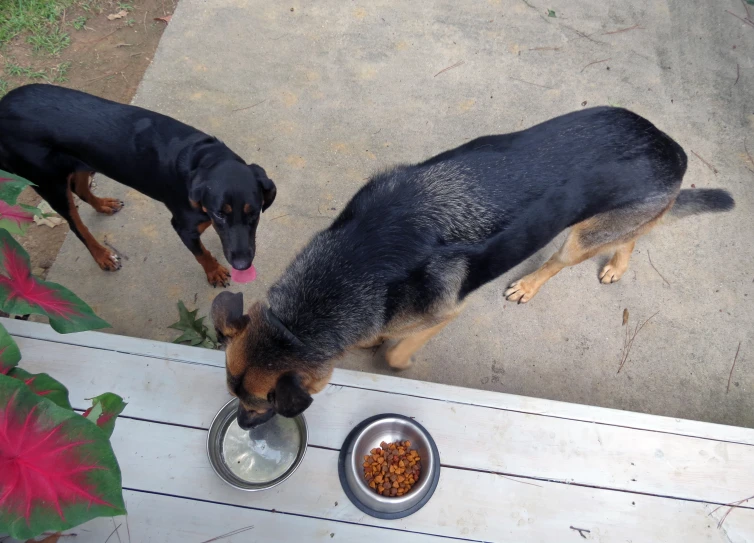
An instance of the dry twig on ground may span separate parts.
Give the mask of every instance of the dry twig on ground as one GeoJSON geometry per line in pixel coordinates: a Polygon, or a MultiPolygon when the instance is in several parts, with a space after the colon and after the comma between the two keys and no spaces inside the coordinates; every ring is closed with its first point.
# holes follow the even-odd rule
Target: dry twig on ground
{"type": "Polygon", "coordinates": [[[580,73],[583,73],[586,68],[595,64],[606,62],[612,59],[610,58],[605,58],[607,59],[603,59],[592,62],[586,65],[582,68],[580,73]]]}
{"type": "Polygon", "coordinates": [[[460,66],[464,64],[466,62],[462,60],[458,62],[441,70],[432,77],[436,77],[441,74],[447,71],[460,66]]]}
{"type": "Polygon", "coordinates": [[[691,150],[692,153],[701,161],[711,170],[716,174],[718,173],[718,170],[715,168],[698,154],[695,151],[691,150]]]}
{"type": "Polygon", "coordinates": [[[726,390],[726,394],[729,393],[732,375],[734,370],[739,353],[741,344],[740,340],[738,344],[738,345],[730,372],[726,390]]]}
{"type": "Polygon", "coordinates": [[[657,315],[660,311],[657,311],[639,326],[638,322],[632,334],[630,331],[630,327],[626,325],[626,332],[624,340],[624,344],[622,352],[618,372],[619,374],[627,361],[633,344],[638,334],[649,321],[657,315]]]}

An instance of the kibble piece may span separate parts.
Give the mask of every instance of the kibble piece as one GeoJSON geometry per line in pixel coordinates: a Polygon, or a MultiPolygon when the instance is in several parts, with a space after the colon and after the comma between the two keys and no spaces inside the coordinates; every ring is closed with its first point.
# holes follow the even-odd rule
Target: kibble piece
{"type": "Polygon", "coordinates": [[[365,478],[369,487],[381,495],[391,497],[402,496],[409,492],[419,479],[421,469],[420,456],[416,450],[410,449],[411,441],[389,443],[382,441],[379,446],[371,449],[369,455],[364,455],[363,465],[365,478]]]}

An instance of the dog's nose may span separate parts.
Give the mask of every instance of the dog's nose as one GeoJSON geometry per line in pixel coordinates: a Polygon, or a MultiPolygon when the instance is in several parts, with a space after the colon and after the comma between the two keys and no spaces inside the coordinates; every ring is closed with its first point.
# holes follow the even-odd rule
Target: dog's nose
{"type": "Polygon", "coordinates": [[[243,271],[247,269],[251,266],[252,262],[251,258],[247,256],[237,256],[231,255],[230,262],[233,268],[239,271],[243,271]]]}

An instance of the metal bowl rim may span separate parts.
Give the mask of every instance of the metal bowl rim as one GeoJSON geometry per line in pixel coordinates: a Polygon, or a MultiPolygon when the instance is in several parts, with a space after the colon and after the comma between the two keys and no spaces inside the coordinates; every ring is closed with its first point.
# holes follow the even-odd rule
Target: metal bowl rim
{"type": "MultiPolygon", "coordinates": [[[[427,442],[431,455],[428,473],[434,473],[435,469],[434,465],[436,461],[432,445],[433,441],[424,427],[414,420],[404,416],[396,416],[389,414],[384,414],[370,422],[365,424],[353,438],[349,444],[349,448],[355,449],[355,445],[370,429],[390,419],[397,419],[408,423],[414,426],[427,442]]],[[[426,492],[428,486],[432,485],[432,478],[428,477],[422,478],[419,485],[411,489],[411,492],[399,497],[390,497],[386,498],[374,493],[357,471],[355,479],[357,485],[364,491],[369,494],[374,494],[373,498],[378,501],[384,501],[396,504],[401,504],[401,502],[407,502],[417,493],[426,492]]],[[[354,453],[352,450],[351,454],[352,460],[349,465],[353,463],[354,453]]]]}
{"type": "Polygon", "coordinates": [[[432,497],[439,483],[441,467],[440,454],[434,439],[424,426],[411,417],[394,413],[385,413],[369,417],[354,426],[342,444],[338,460],[338,474],[342,489],[351,502],[361,511],[373,517],[388,520],[394,520],[404,518],[422,509],[432,497]],[[359,500],[352,491],[347,481],[345,471],[347,463],[346,458],[353,442],[361,432],[373,422],[382,419],[392,417],[398,418],[409,421],[417,426],[427,436],[433,456],[436,460],[433,471],[430,475],[432,481],[423,498],[417,503],[408,509],[396,512],[383,512],[375,510],[359,500]]]}
{"type": "Polygon", "coordinates": [[[308,446],[308,426],[303,413],[292,418],[300,422],[299,427],[301,438],[301,444],[296,458],[293,463],[284,474],[268,483],[248,483],[228,470],[227,472],[223,471],[220,466],[225,464],[218,454],[213,456],[213,435],[218,436],[220,432],[220,427],[226,427],[228,420],[233,421],[230,416],[235,409],[239,400],[233,397],[220,409],[211,422],[208,432],[206,447],[209,462],[213,470],[220,479],[230,486],[239,490],[250,492],[262,491],[276,487],[288,479],[298,468],[304,459],[308,446]],[[255,487],[243,486],[253,484],[255,487]]]}

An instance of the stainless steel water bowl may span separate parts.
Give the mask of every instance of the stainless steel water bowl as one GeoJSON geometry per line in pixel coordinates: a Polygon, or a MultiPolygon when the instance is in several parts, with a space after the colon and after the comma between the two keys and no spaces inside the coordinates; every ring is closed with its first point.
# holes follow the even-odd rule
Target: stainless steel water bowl
{"type": "Polygon", "coordinates": [[[364,512],[380,518],[400,518],[413,513],[425,504],[433,493],[439,479],[440,465],[439,453],[433,439],[423,427],[410,418],[401,415],[387,414],[368,419],[355,428],[347,439],[341,452],[341,462],[339,466],[341,473],[341,481],[352,502],[364,512]],[[368,486],[363,473],[363,459],[374,448],[379,448],[381,442],[389,443],[410,440],[412,449],[416,449],[421,458],[421,468],[420,479],[407,494],[399,497],[385,497],[378,494],[368,486]]]}
{"type": "Polygon", "coordinates": [[[237,423],[238,400],[234,398],[225,405],[214,418],[208,434],[207,449],[210,463],[218,476],[228,484],[238,489],[248,491],[257,491],[271,488],[288,479],[299,466],[306,452],[308,437],[307,427],[303,414],[290,419],[276,415],[269,421],[251,430],[242,430],[237,423]]]}

